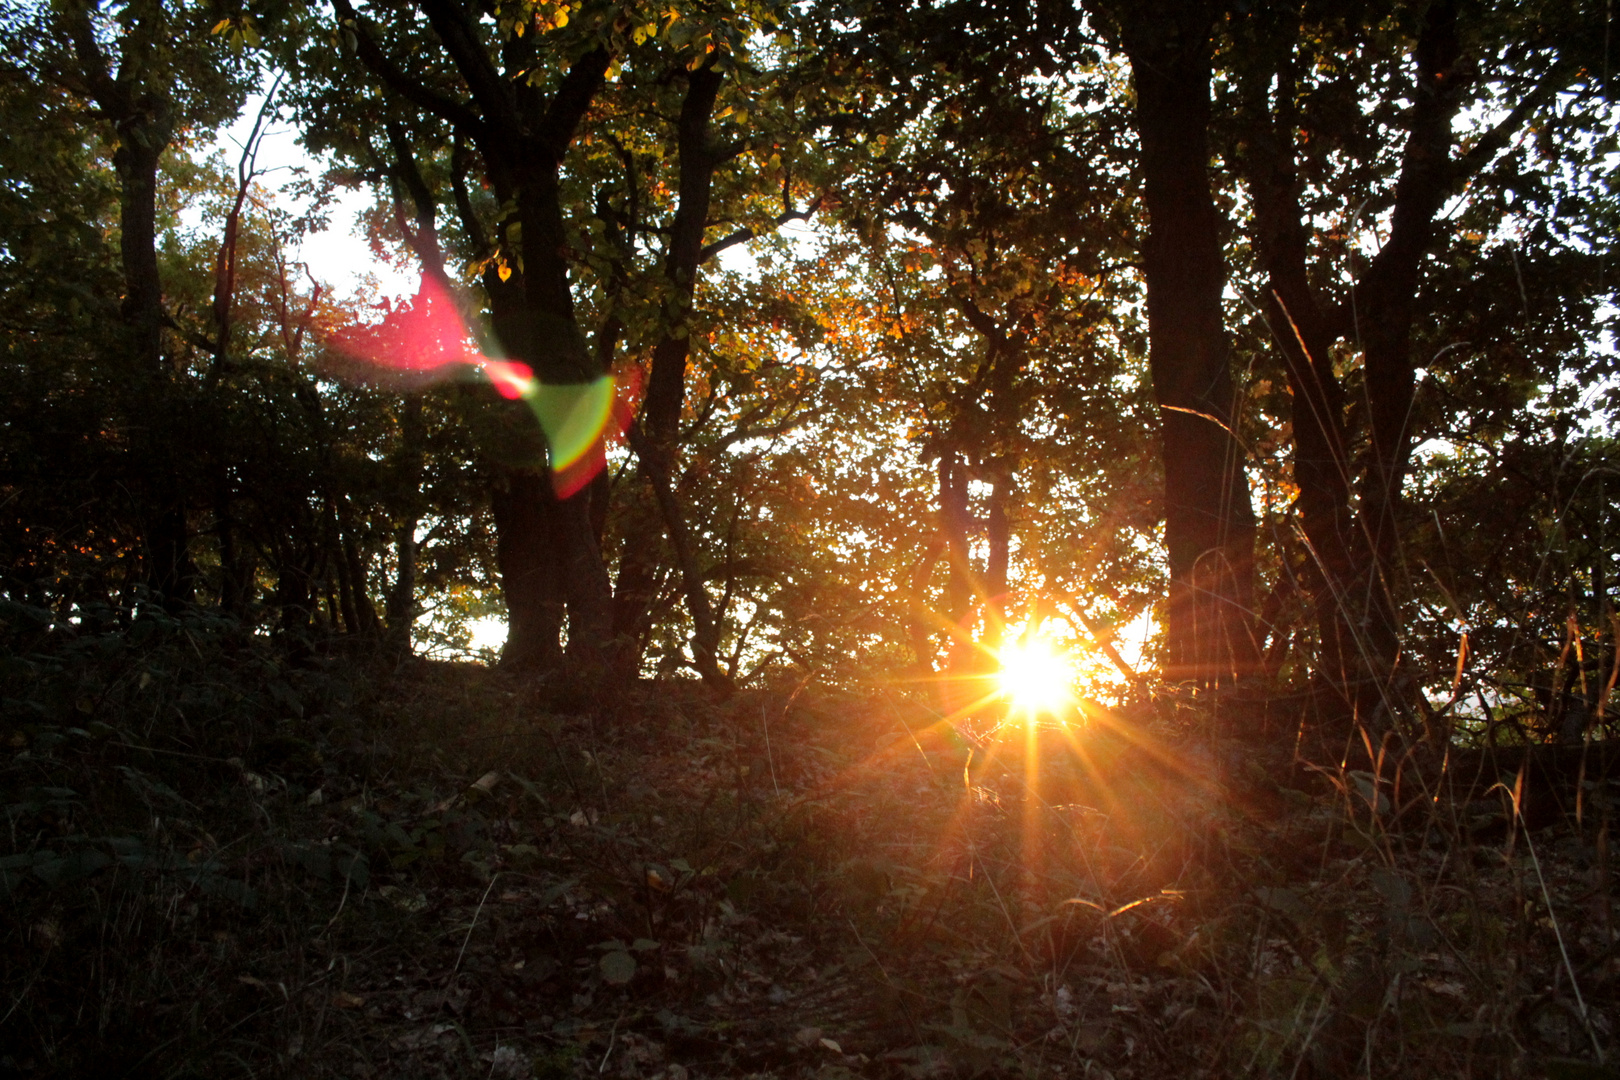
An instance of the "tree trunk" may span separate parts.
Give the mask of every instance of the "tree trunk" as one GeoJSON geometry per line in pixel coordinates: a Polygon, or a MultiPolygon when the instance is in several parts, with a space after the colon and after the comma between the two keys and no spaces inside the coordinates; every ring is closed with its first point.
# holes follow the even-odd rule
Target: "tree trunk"
{"type": "Polygon", "coordinates": [[[1225,276],[1219,225],[1208,176],[1212,11],[1201,3],[1151,5],[1127,14],[1122,39],[1133,70],[1137,95],[1136,115],[1149,228],[1143,247],[1153,388],[1161,409],[1167,551],[1171,577],[1167,616],[1168,678],[1207,685],[1225,682],[1255,667],[1257,653],[1251,624],[1252,560],[1255,527],[1240,445],[1232,433],[1234,396],[1221,305],[1225,276]]]}
{"type": "Polygon", "coordinates": [[[162,364],[162,288],[156,249],[156,217],[159,161],[173,138],[173,104],[163,92],[145,87],[130,77],[128,57],[115,77],[96,37],[87,6],[70,2],[59,9],[83,85],[100,111],[114,125],[117,141],[112,157],[120,198],[120,261],[125,290],[120,310],[134,367],[128,385],[137,396],[136,410],[145,413],[136,445],[145,473],[144,523],[148,584],[171,607],[192,602],[197,574],[189,556],[186,487],[173,445],[179,433],[173,424],[152,425],[149,416],[172,418],[178,414],[170,378],[162,364]]]}
{"type": "Polygon", "coordinates": [[[1291,57],[1277,74],[1275,95],[1280,111],[1275,120],[1269,113],[1270,80],[1256,81],[1246,107],[1267,114],[1250,118],[1242,159],[1254,207],[1254,242],[1270,286],[1265,309],[1275,346],[1282,355],[1292,397],[1293,475],[1299,489],[1298,510],[1308,549],[1302,571],[1321,643],[1316,668],[1337,686],[1349,686],[1361,669],[1357,619],[1351,613],[1353,523],[1349,501],[1351,466],[1347,449],[1344,393],[1332,365],[1331,349],[1336,336],[1308,277],[1308,236],[1300,204],[1301,182],[1293,159],[1295,75],[1291,57]]]}
{"type": "Polygon", "coordinates": [[[1453,77],[1461,53],[1455,0],[1431,5],[1417,44],[1417,98],[1392,213],[1390,239],[1369,267],[1357,292],[1357,330],[1363,347],[1371,449],[1360,487],[1360,525],[1365,547],[1363,572],[1368,579],[1367,635],[1378,675],[1394,674],[1402,641],[1395,598],[1400,567],[1398,536],[1399,505],[1411,449],[1410,422],[1415,390],[1415,367],[1411,355],[1411,333],[1422,258],[1431,243],[1434,221],[1452,184],[1452,122],[1460,104],[1461,79],[1453,77]]]}
{"type": "Polygon", "coordinates": [[[1410,421],[1416,388],[1410,341],[1422,259],[1432,243],[1436,215],[1467,170],[1489,159],[1477,150],[1507,139],[1540,95],[1550,95],[1557,82],[1550,75],[1470,154],[1471,166],[1452,158],[1452,127],[1468,78],[1459,74],[1460,45],[1456,4],[1449,0],[1428,6],[1415,50],[1416,86],[1387,240],[1357,281],[1346,304],[1329,307],[1311,287],[1308,266],[1308,235],[1294,155],[1296,132],[1294,65],[1301,29],[1297,21],[1265,27],[1283,57],[1274,92],[1269,71],[1257,71],[1249,88],[1243,154],[1255,211],[1255,242],[1271,288],[1269,311],[1274,340],[1284,359],[1293,398],[1294,464],[1302,526],[1311,549],[1307,571],[1323,649],[1316,668],[1355,711],[1367,715],[1387,701],[1401,646],[1398,606],[1399,505],[1411,449],[1410,421]],[[1345,393],[1332,367],[1331,348],[1345,337],[1363,349],[1369,444],[1362,461],[1350,461],[1345,393]],[[1360,511],[1351,507],[1353,487],[1360,511]],[[1266,99],[1278,102],[1274,116],[1266,99]]]}
{"type": "Polygon", "coordinates": [[[950,651],[955,655],[964,638],[971,638],[971,628],[968,623],[972,613],[975,591],[969,544],[973,521],[968,499],[966,470],[956,451],[942,451],[938,464],[940,529],[948,562],[948,574],[946,594],[947,616],[956,639],[950,651]]]}
{"type": "Polygon", "coordinates": [[[508,616],[508,634],[501,656],[501,665],[521,669],[549,670],[562,660],[561,635],[566,615],[560,561],[555,557],[565,539],[558,535],[559,519],[549,477],[534,470],[503,469],[491,494],[491,508],[496,530],[496,554],[508,616]]]}
{"type": "Polygon", "coordinates": [[[1009,587],[1011,524],[1006,508],[1012,493],[1013,481],[1010,475],[1002,475],[993,482],[986,515],[986,537],[988,548],[985,578],[985,618],[984,645],[992,651],[1001,647],[1004,638],[1007,616],[1007,595],[1009,587]]]}
{"type": "Polygon", "coordinates": [[[425,423],[423,402],[419,396],[406,397],[401,406],[400,421],[402,440],[403,469],[413,507],[395,528],[396,567],[394,579],[385,602],[386,631],[384,640],[389,650],[399,656],[408,655],[412,650],[414,625],[417,612],[415,596],[417,575],[418,547],[415,535],[420,522],[416,512],[424,464],[425,423]]]}

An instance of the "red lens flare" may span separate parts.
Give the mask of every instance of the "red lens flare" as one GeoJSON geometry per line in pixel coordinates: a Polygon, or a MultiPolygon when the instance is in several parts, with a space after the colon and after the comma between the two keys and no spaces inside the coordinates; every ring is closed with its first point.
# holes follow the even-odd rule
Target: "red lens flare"
{"type": "Polygon", "coordinates": [[[388,309],[379,324],[347,326],[327,336],[330,348],[343,361],[337,376],[401,392],[455,379],[483,379],[504,398],[528,403],[547,438],[554,490],[563,499],[582,489],[606,464],[606,441],[619,436],[632,413],[637,378],[606,375],[588,383],[544,384],[527,364],[488,356],[478,350],[452,297],[426,275],[410,301],[388,309]]]}

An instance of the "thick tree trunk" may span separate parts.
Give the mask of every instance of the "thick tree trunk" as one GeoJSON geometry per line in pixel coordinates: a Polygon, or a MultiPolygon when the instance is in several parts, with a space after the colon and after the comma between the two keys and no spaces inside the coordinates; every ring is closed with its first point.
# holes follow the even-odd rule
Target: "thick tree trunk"
{"type": "Polygon", "coordinates": [[[1149,227],[1143,250],[1149,324],[1150,367],[1156,399],[1161,406],[1167,551],[1171,577],[1167,616],[1168,678],[1208,684],[1224,682],[1256,666],[1251,610],[1254,523],[1240,446],[1232,434],[1234,394],[1221,308],[1225,274],[1218,217],[1209,181],[1210,52],[1211,10],[1203,4],[1189,3],[1134,9],[1125,19],[1123,38],[1135,80],[1144,191],[1149,227]]]}
{"type": "MultiPolygon", "coordinates": [[[[171,378],[162,365],[163,294],[156,249],[156,217],[159,161],[173,138],[173,105],[166,95],[125,78],[130,61],[114,75],[96,37],[88,6],[72,3],[58,9],[77,61],[77,76],[103,114],[114,124],[117,141],[112,163],[120,188],[120,258],[125,290],[119,313],[125,326],[132,369],[128,385],[138,396],[140,412],[172,418],[177,414],[171,378]]],[[[137,448],[145,474],[144,523],[148,584],[170,606],[185,605],[194,598],[196,571],[189,554],[186,489],[173,445],[180,434],[171,424],[161,429],[143,422],[137,448]]]]}
{"type": "Polygon", "coordinates": [[[516,669],[553,669],[562,659],[561,633],[566,619],[561,562],[555,556],[564,543],[549,477],[533,470],[503,469],[490,497],[496,532],[496,552],[508,617],[508,634],[501,656],[502,664],[516,669]]]}
{"type": "Polygon", "coordinates": [[[121,308],[122,317],[131,330],[134,353],[143,372],[158,372],[161,363],[162,293],[156,250],[156,212],[158,163],[170,137],[167,109],[143,100],[145,108],[118,119],[119,146],[112,157],[120,183],[120,253],[126,289],[121,308]]]}
{"type": "MultiPolygon", "coordinates": [[[[578,128],[604,80],[611,56],[601,45],[575,60],[552,94],[503,74],[502,66],[524,69],[535,61],[536,35],[508,41],[497,58],[486,48],[479,9],[455,0],[418,0],[421,9],[463,81],[471,102],[447,97],[399,69],[370,36],[348,0],[335,0],[337,14],[355,28],[359,57],[391,90],[450,124],[457,138],[452,182],[464,228],[476,247],[503,258],[504,281],[493,264],[483,275],[494,328],[509,357],[529,365],[541,382],[551,385],[591,383],[600,376],[577,325],[569,283],[568,241],[559,194],[559,169],[578,128]],[[476,146],[497,199],[517,212],[503,218],[491,243],[466,193],[465,172],[470,164],[464,140],[476,146]]],[[[502,663],[555,665],[561,659],[562,611],[567,613],[569,658],[592,670],[602,662],[612,626],[611,588],[592,527],[590,486],[558,499],[536,461],[531,466],[495,465],[491,500],[510,629],[502,663]]],[[[398,179],[409,188],[414,181],[402,158],[398,179]]]]}

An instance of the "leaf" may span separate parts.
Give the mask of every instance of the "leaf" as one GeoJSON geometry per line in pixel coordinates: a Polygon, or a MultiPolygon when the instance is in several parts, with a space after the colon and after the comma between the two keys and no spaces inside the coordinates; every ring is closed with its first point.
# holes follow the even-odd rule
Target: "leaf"
{"type": "Polygon", "coordinates": [[[629,983],[634,977],[638,968],[637,962],[628,951],[616,950],[603,955],[598,964],[603,980],[610,985],[619,986],[629,983]]]}

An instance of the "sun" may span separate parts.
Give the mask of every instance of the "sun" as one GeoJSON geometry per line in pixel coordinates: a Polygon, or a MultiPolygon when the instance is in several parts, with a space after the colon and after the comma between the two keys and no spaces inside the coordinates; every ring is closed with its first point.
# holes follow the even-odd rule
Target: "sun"
{"type": "Polygon", "coordinates": [[[1001,665],[998,679],[1002,696],[1018,711],[1032,716],[1043,713],[1058,713],[1074,701],[1073,686],[1077,673],[1073,659],[1069,652],[1047,638],[1034,636],[1014,642],[999,651],[998,657],[1001,665]]]}

